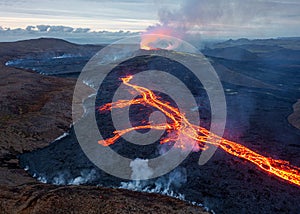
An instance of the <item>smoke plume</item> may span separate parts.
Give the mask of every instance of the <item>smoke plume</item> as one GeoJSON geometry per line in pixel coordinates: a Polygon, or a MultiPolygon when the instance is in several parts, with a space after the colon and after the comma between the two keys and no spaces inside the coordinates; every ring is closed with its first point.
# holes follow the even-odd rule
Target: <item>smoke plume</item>
{"type": "Polygon", "coordinates": [[[272,22],[273,18],[276,14],[274,11],[275,9],[286,8],[286,4],[279,2],[252,0],[254,1],[247,0],[243,1],[235,0],[217,0],[213,1],[205,0],[185,0],[177,9],[163,8],[158,11],[159,21],[159,25],[151,26],[146,30],[151,33],[159,29],[172,29],[172,36],[178,37],[182,39],[201,34],[202,35],[229,35],[235,33],[238,29],[248,31],[259,28],[267,24],[272,22]]]}

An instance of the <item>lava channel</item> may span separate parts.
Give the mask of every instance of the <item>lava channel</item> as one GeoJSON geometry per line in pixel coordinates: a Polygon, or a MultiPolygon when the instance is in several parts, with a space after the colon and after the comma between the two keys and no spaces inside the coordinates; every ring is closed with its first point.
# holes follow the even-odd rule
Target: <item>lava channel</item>
{"type": "Polygon", "coordinates": [[[287,181],[300,187],[300,168],[292,165],[287,161],[266,157],[238,143],[228,140],[216,135],[203,127],[192,124],[188,121],[184,114],[181,113],[178,108],[172,107],[169,103],[165,102],[150,89],[129,83],[133,76],[129,76],[127,77],[121,78],[124,84],[136,90],[142,97],[130,100],[120,100],[116,102],[108,103],[103,105],[98,108],[99,112],[108,111],[114,108],[123,108],[131,105],[135,105],[139,104],[147,106],[152,106],[160,111],[171,120],[171,123],[159,124],[150,124],[137,126],[122,130],[117,130],[113,132],[114,136],[110,138],[98,141],[98,143],[104,146],[108,146],[113,144],[123,135],[134,130],[150,129],[165,130],[168,134],[160,140],[160,144],[168,143],[177,141],[174,146],[184,149],[188,146],[190,146],[196,142],[197,149],[204,150],[211,146],[218,146],[229,154],[248,161],[255,165],[263,171],[287,181]],[[183,138],[179,139],[178,136],[186,136],[183,138]]]}

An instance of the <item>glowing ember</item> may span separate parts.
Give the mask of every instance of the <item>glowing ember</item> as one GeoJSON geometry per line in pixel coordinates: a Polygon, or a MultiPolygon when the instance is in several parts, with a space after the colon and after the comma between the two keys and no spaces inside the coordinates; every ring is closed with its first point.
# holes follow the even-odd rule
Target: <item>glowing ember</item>
{"type": "Polygon", "coordinates": [[[262,170],[299,186],[300,186],[300,168],[295,166],[290,165],[288,161],[277,160],[270,157],[266,157],[255,152],[244,146],[232,141],[227,140],[210,132],[210,131],[202,127],[190,123],[187,119],[184,114],[180,112],[177,108],[173,107],[167,103],[162,101],[154,92],[144,87],[129,83],[133,76],[128,77],[122,78],[123,83],[128,86],[139,92],[142,97],[131,100],[122,100],[104,105],[99,108],[100,111],[108,111],[114,108],[123,108],[127,106],[141,104],[151,106],[156,108],[166,115],[172,122],[170,123],[155,125],[148,124],[150,125],[137,126],[122,130],[116,130],[113,137],[105,140],[100,140],[98,143],[104,146],[108,146],[115,143],[121,136],[131,131],[135,130],[148,129],[165,130],[169,134],[159,141],[162,144],[177,141],[177,142],[174,146],[183,149],[187,146],[198,146],[198,148],[203,150],[207,148],[207,145],[211,145],[218,146],[231,155],[244,159],[254,164],[262,170]],[[183,138],[178,136],[186,136],[183,138]]]}

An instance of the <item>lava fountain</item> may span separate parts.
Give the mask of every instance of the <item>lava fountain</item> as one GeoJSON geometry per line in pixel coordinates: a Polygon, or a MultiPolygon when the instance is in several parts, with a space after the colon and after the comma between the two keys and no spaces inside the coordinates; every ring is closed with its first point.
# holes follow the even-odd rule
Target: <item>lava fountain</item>
{"type": "Polygon", "coordinates": [[[177,141],[174,146],[181,149],[184,149],[192,144],[198,147],[197,149],[204,150],[211,146],[218,146],[226,152],[232,155],[250,162],[261,170],[298,186],[300,186],[300,168],[292,165],[287,161],[272,158],[264,156],[236,142],[231,141],[218,136],[206,129],[200,126],[192,124],[188,121],[184,114],[180,112],[178,108],[172,106],[154,93],[154,92],[147,88],[137,85],[131,84],[130,81],[133,77],[129,76],[121,79],[125,85],[126,85],[137,91],[142,96],[131,100],[122,100],[102,105],[97,109],[101,112],[109,111],[115,108],[123,108],[132,105],[137,105],[139,104],[153,107],[162,112],[166,117],[170,119],[171,123],[159,124],[152,124],[150,123],[146,125],[137,126],[122,130],[116,130],[113,137],[103,140],[98,141],[98,143],[104,146],[108,146],[113,144],[123,135],[134,130],[150,129],[165,130],[168,134],[160,140],[161,144],[177,141]],[[185,136],[184,138],[178,139],[178,136],[185,136]]]}
{"type": "Polygon", "coordinates": [[[162,27],[157,27],[153,29],[143,33],[141,35],[140,49],[147,50],[153,50],[162,49],[171,50],[176,49],[179,45],[178,40],[171,39],[175,36],[176,38],[180,38],[181,36],[177,33],[174,32],[174,29],[160,26],[162,27]]]}

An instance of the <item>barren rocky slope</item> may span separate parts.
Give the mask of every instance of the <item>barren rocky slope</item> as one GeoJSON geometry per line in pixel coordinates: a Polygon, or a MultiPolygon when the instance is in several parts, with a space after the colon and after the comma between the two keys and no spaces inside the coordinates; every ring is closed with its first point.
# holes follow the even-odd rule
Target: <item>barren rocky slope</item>
{"type": "Polygon", "coordinates": [[[71,104],[75,79],[44,76],[36,73],[13,68],[5,67],[6,61],[33,54],[38,55],[45,52],[60,53],[71,53],[88,50],[97,51],[100,47],[94,46],[80,46],[54,39],[40,39],[29,41],[10,43],[0,43],[0,103],[1,107],[0,116],[0,213],[204,213],[203,209],[179,200],[155,194],[133,192],[125,190],[86,186],[58,186],[39,183],[19,167],[17,156],[22,153],[46,146],[68,129],[71,123],[71,104]]]}

